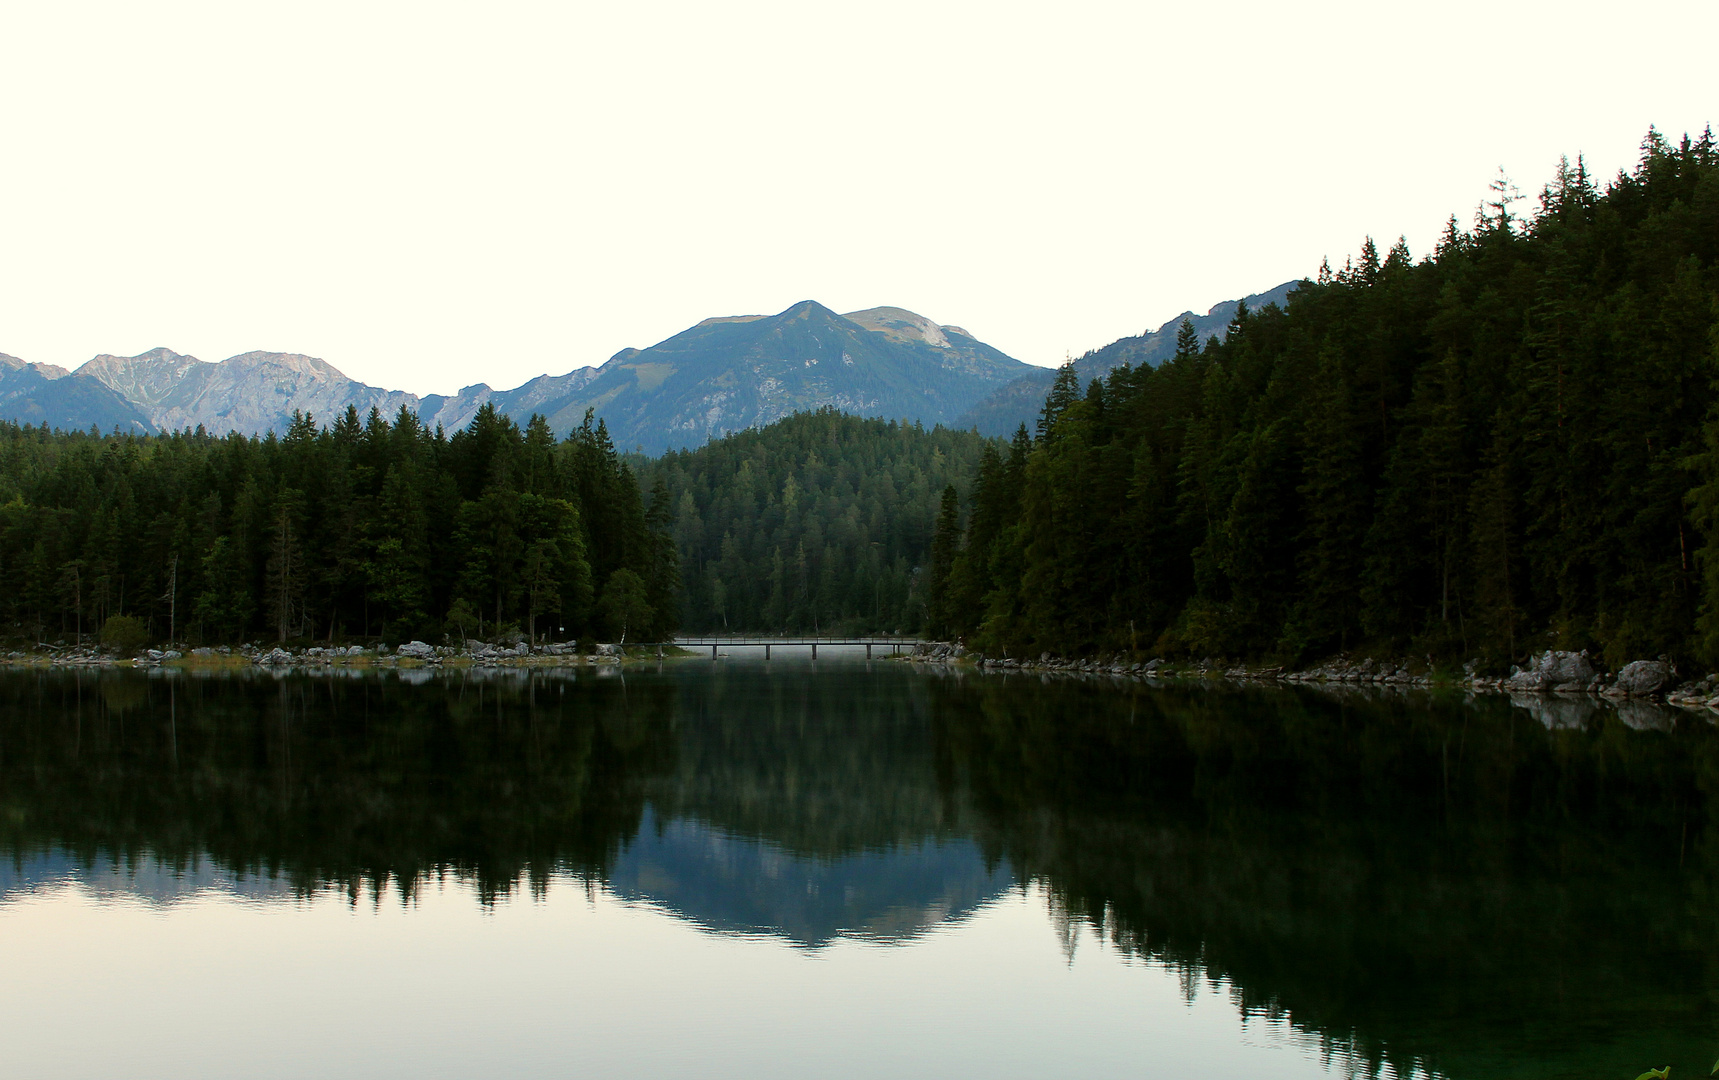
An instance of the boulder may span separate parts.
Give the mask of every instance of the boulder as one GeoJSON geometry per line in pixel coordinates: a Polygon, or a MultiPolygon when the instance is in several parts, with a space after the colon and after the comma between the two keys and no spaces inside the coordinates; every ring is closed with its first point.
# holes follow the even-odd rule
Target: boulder
{"type": "Polygon", "coordinates": [[[622,650],[618,645],[607,643],[601,643],[596,646],[597,655],[612,657],[619,657],[623,655],[622,650]]]}
{"type": "Polygon", "coordinates": [[[270,665],[279,665],[290,664],[294,658],[285,649],[277,647],[267,653],[259,655],[256,660],[257,664],[270,665]]]}
{"type": "Polygon", "coordinates": [[[1513,673],[1505,684],[1508,689],[1518,691],[1581,690],[1586,688],[1595,675],[1585,652],[1549,650],[1532,658],[1529,668],[1513,673]]]}
{"type": "Polygon", "coordinates": [[[1619,672],[1613,687],[1614,692],[1635,696],[1644,696],[1657,692],[1670,681],[1671,675],[1669,664],[1663,661],[1637,660],[1626,665],[1619,672]]]}
{"type": "Polygon", "coordinates": [[[434,648],[427,643],[417,640],[412,640],[398,647],[397,654],[402,657],[418,659],[427,659],[434,655],[434,648]]]}

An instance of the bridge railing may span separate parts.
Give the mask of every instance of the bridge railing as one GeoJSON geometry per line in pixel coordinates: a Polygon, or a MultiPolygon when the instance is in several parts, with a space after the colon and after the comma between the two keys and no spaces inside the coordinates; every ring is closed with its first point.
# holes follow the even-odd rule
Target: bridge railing
{"type": "Polygon", "coordinates": [[[686,646],[753,646],[776,645],[782,646],[805,645],[866,645],[913,646],[923,642],[920,638],[902,635],[840,636],[786,636],[716,635],[689,635],[676,638],[671,644],[686,646]]]}

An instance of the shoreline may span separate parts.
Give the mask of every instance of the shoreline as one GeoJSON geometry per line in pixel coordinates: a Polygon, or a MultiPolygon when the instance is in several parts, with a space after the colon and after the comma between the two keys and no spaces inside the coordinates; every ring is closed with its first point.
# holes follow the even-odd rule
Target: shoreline
{"type": "Polygon", "coordinates": [[[1592,711],[1601,707],[1682,709],[1719,723],[1719,674],[1680,680],[1674,666],[1664,659],[1633,662],[1615,673],[1594,672],[1584,653],[1548,651],[1535,657],[1532,667],[1501,676],[1479,675],[1472,660],[1458,675],[1444,672],[1429,664],[1414,665],[1404,661],[1348,660],[1342,656],[1302,670],[1288,671],[1281,665],[1229,665],[1208,660],[1187,664],[1119,659],[1041,656],[1038,660],[985,657],[951,643],[928,643],[897,659],[912,664],[966,669],[985,674],[1019,674],[1069,678],[1101,677],[1144,684],[1201,682],[1340,690],[1438,691],[1504,697],[1531,711],[1553,713],[1592,711]]]}
{"type": "Polygon", "coordinates": [[[147,650],[134,657],[114,657],[93,646],[50,646],[35,650],[13,650],[0,657],[0,667],[58,669],[177,669],[201,671],[362,670],[455,670],[475,668],[575,668],[612,669],[627,665],[693,657],[692,653],[673,645],[625,646],[601,644],[595,652],[581,653],[573,644],[499,646],[468,641],[468,647],[434,646],[415,640],[394,649],[357,646],[314,646],[295,650],[282,647],[201,647],[189,650],[147,650]]]}

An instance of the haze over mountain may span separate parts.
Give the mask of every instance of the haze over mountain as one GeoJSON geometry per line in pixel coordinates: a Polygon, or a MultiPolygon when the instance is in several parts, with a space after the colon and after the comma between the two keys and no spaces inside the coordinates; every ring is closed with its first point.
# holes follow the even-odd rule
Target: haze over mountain
{"type": "Polygon", "coordinates": [[[148,414],[152,425],[165,431],[201,427],[219,435],[233,429],[247,434],[284,433],[295,410],[308,413],[325,422],[333,420],[351,404],[363,415],[373,406],[390,415],[403,405],[416,410],[417,395],[379,389],[352,380],[323,360],[298,354],[252,351],[215,364],[159,347],[134,357],[98,356],[79,367],[76,374],[96,379],[148,414]]]}
{"type": "Polygon", "coordinates": [[[114,430],[151,432],[156,429],[145,413],[97,379],[83,374],[72,374],[60,366],[27,362],[6,354],[0,354],[0,416],[23,423],[81,430],[94,426],[105,432],[114,430]]]}
{"type": "Polygon", "coordinates": [[[44,394],[51,375],[15,361],[19,407],[5,410],[9,418],[64,427],[128,425],[142,430],[204,427],[211,432],[284,433],[295,410],[328,424],[352,405],[363,416],[373,407],[390,416],[405,406],[431,426],[462,428],[485,403],[520,422],[539,412],[560,435],[579,425],[587,408],[604,418],[618,447],[654,452],[703,444],[708,438],[771,422],[793,412],[827,406],[862,415],[948,425],[987,394],[1033,369],[956,328],[902,309],[883,307],[841,315],[807,300],[773,316],[713,317],[647,349],[624,349],[603,365],[535,378],[509,391],[475,383],[452,395],[419,395],[374,387],[349,378],[324,360],[297,354],[256,351],[213,364],[160,347],[134,357],[97,356],[70,376],[89,402],[44,394]]]}
{"type": "MultiPolygon", "coordinates": [[[[1289,295],[1302,284],[1299,280],[1284,283],[1264,292],[1216,304],[1203,316],[1188,310],[1168,320],[1155,331],[1123,338],[1086,353],[1072,362],[1082,385],[1124,364],[1155,366],[1174,354],[1177,333],[1184,320],[1190,321],[1202,342],[1215,335],[1221,342],[1227,337],[1228,327],[1241,303],[1256,311],[1272,303],[1286,308],[1289,295]]],[[[1030,430],[1057,375],[1054,369],[1036,368],[1023,374],[1019,379],[991,393],[957,420],[956,427],[974,427],[982,434],[1007,438],[1024,422],[1030,430]]]]}
{"type": "MultiPolygon", "coordinates": [[[[520,423],[539,413],[562,436],[579,424],[588,408],[604,419],[618,448],[654,453],[699,445],[714,437],[772,422],[796,411],[830,407],[853,414],[977,429],[983,434],[1005,436],[1034,418],[1056,373],[1011,358],[964,330],[894,306],[840,314],[806,300],[778,314],[713,317],[646,349],[624,349],[603,364],[533,379],[508,391],[477,382],[451,395],[420,395],[359,383],[321,359],[294,353],[252,351],[214,364],[161,347],[132,357],[99,355],[73,371],[0,355],[0,417],[68,429],[177,430],[201,427],[213,433],[283,434],[296,410],[327,424],[352,407],[364,416],[374,407],[388,417],[407,407],[431,427],[462,428],[486,403],[520,423]]],[[[1239,301],[1218,303],[1203,316],[1186,311],[1146,334],[1120,339],[1073,362],[1084,382],[1123,364],[1155,364],[1173,352],[1177,327],[1188,318],[1202,338],[1224,336],[1239,301]]],[[[1285,303],[1297,281],[1243,299],[1252,308],[1285,303]]]]}
{"type": "MultiPolygon", "coordinates": [[[[540,392],[537,407],[559,432],[577,424],[588,406],[605,418],[618,447],[654,451],[702,445],[709,438],[771,422],[794,412],[828,406],[861,415],[948,425],[988,393],[1032,369],[952,326],[940,326],[902,309],[882,308],[842,316],[815,302],[804,301],[775,316],[744,316],[709,319],[646,350],[623,350],[557,401],[540,392]]],[[[538,391],[539,379],[497,399],[511,415],[521,415],[515,398],[538,391]]]]}

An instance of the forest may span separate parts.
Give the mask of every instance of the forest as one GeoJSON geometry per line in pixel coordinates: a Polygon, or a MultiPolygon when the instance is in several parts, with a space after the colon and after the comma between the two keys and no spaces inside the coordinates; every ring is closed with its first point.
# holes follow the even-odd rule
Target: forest
{"type": "Polygon", "coordinates": [[[965,488],[989,441],[973,432],[857,417],[826,409],[792,416],[765,428],[732,434],[695,450],[675,452],[639,466],[640,473],[672,493],[673,528],[683,581],[683,625],[691,631],[794,633],[915,633],[925,621],[926,567],[937,510],[945,487],[965,488]]]}
{"type": "Polygon", "coordinates": [[[1719,367],[1719,156],[1710,133],[1675,143],[1650,130],[1637,165],[1600,188],[1580,161],[1562,163],[1530,214],[1502,175],[1467,231],[1453,217],[1431,256],[1416,261],[1401,241],[1381,254],[1371,239],[1340,271],[1325,267],[1280,307],[1238,311],[1224,340],[1202,341],[1185,325],[1173,358],[1157,367],[1120,368],[1082,388],[1066,367],[1048,397],[1035,432],[986,450],[967,494],[946,490],[939,511],[927,586],[929,631],[1010,655],[1107,651],[1299,661],[1344,650],[1506,662],[1543,647],[1586,648],[1614,664],[1661,654],[1719,664],[1719,421],[1713,383],[1719,367]]]}
{"type": "Polygon", "coordinates": [[[602,423],[591,418],[560,442],[539,417],[522,428],[487,405],[467,427],[449,436],[403,409],[391,423],[373,411],[363,422],[352,408],[330,426],[300,415],[284,437],[212,436],[200,429],[152,436],[105,435],[0,423],[0,612],[13,637],[26,641],[85,639],[115,617],[136,619],[150,640],[204,643],[494,638],[510,636],[659,641],[675,628],[677,576],[666,489],[654,492],[648,506],[630,467],[618,457],[602,423]]]}
{"type": "Polygon", "coordinates": [[[602,422],[591,417],[560,441],[540,416],[521,427],[490,408],[450,436],[403,411],[392,420],[348,412],[326,427],[303,415],[281,439],[187,431],[144,437],[0,425],[0,618],[22,642],[86,636],[116,614],[139,618],[155,641],[452,640],[506,636],[663,640],[675,632],[924,633],[1002,655],[1096,653],[1270,659],[1289,664],[1348,650],[1505,664],[1546,646],[1590,650],[1612,664],[1655,655],[1719,666],[1719,155],[1710,133],[1673,142],[1650,130],[1636,166],[1599,185],[1581,160],[1562,162],[1532,208],[1501,175],[1468,229],[1452,217],[1432,253],[1416,260],[1401,240],[1382,253],[1371,239],[1338,271],[1325,265],[1281,306],[1238,310],[1222,340],[1183,328],[1173,357],[1155,366],[1119,367],[1084,386],[1064,367],[1035,427],[1007,439],[820,410],[653,459],[618,456],[602,422]]]}

